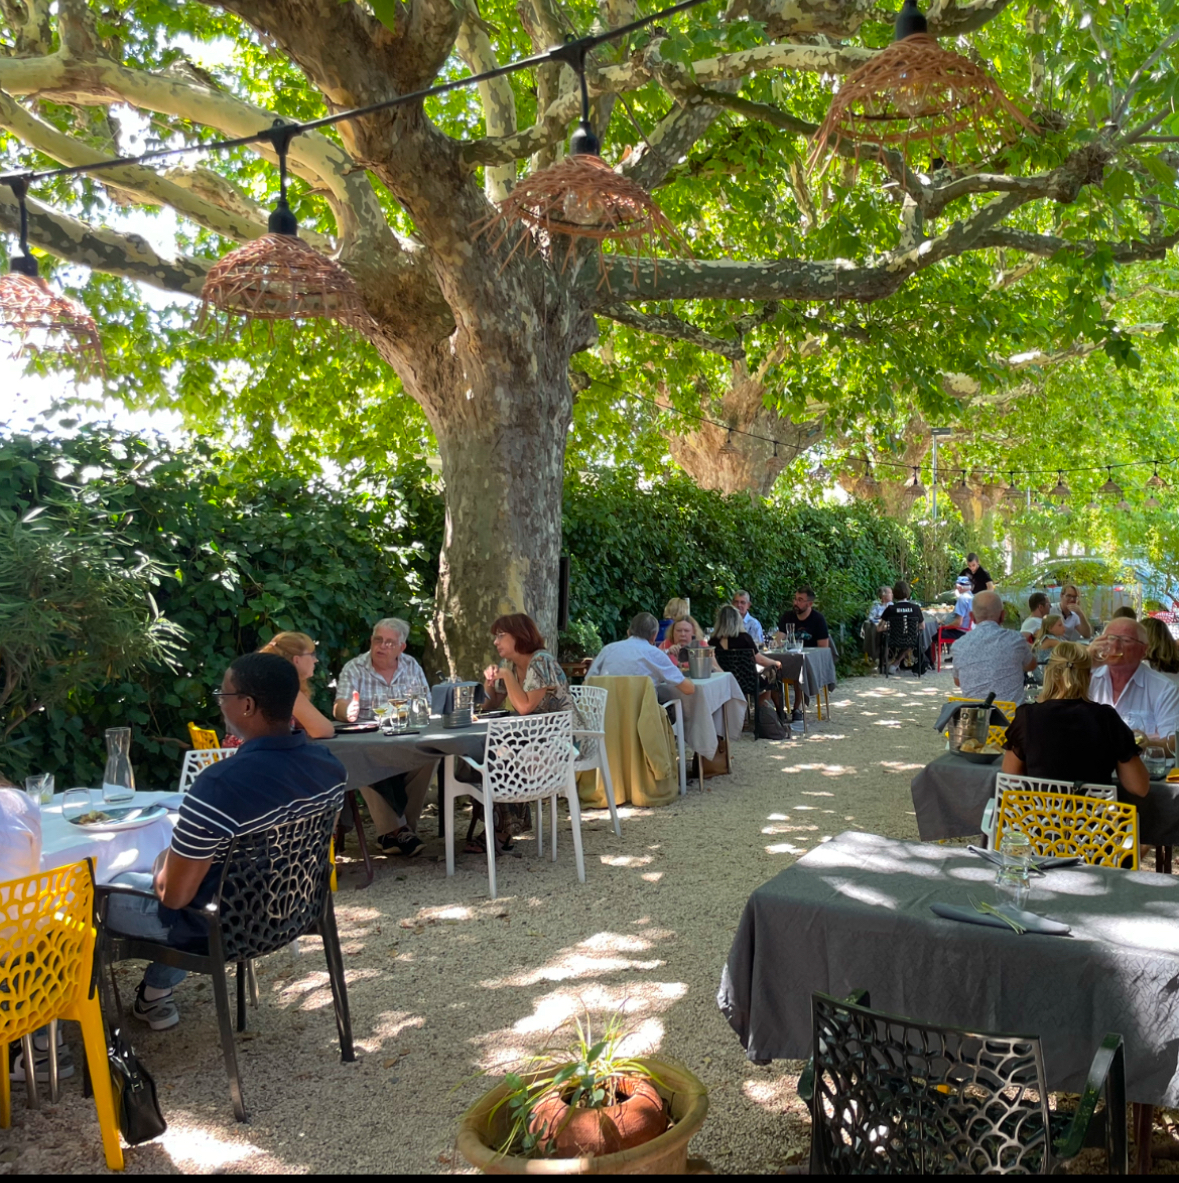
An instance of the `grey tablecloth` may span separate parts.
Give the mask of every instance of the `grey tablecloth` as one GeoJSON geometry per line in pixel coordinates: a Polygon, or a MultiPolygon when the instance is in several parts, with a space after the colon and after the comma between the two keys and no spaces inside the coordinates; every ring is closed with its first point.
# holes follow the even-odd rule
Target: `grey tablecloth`
{"type": "Polygon", "coordinates": [[[934,902],[968,905],[968,895],[994,900],[994,868],[962,849],[903,842],[847,831],[808,854],[754,892],[747,903],[721,981],[718,1002],[752,1060],[804,1059],[812,1053],[810,995],[817,990],[837,996],[868,988],[873,1008],[933,1023],[1041,1036],[1049,1085],[1054,1090],[1081,1092],[1094,1051],[1108,1031],[1125,1037],[1129,1100],[1175,1107],[1179,1099],[1179,877],[1085,866],[1054,870],[1034,880],[1030,909],[1071,925],[1071,937],[1024,935],[937,918],[928,908],[934,902]]]}
{"type": "Polygon", "coordinates": [[[801,654],[782,651],[771,652],[765,655],[781,662],[781,679],[787,682],[802,682],[804,692],[809,700],[822,686],[833,691],[837,683],[834,651],[829,648],[814,647],[803,650],[801,654]]]}
{"type": "Polygon", "coordinates": [[[442,757],[449,754],[464,754],[479,758],[483,752],[486,724],[475,724],[467,728],[445,729],[435,722],[419,733],[385,736],[378,732],[339,735],[333,738],[314,741],[330,749],[344,765],[348,775],[348,786],[353,789],[401,773],[412,771],[437,762],[442,757]]]}
{"type": "MultiPolygon", "coordinates": [[[[1000,760],[990,764],[973,763],[953,752],[945,752],[919,772],[911,782],[911,793],[916,813],[919,835],[925,841],[974,836],[981,832],[981,819],[987,803],[993,797],[1000,760]]],[[[1179,845],[1179,785],[1152,780],[1149,795],[1144,799],[1121,793],[1120,799],[1138,807],[1140,840],[1149,845],[1179,845]]]]}

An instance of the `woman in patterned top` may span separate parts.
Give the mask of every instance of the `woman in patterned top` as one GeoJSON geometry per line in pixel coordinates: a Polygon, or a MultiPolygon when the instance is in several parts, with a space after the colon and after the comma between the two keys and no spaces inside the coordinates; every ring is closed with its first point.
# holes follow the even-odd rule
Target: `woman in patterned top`
{"type": "MultiPolygon", "coordinates": [[[[566,677],[555,657],[544,649],[544,640],[535,622],[527,614],[518,613],[498,617],[492,625],[493,642],[502,664],[489,666],[484,670],[484,687],[490,708],[497,708],[506,701],[515,712],[522,715],[569,710],[573,716],[572,725],[575,730],[581,726],[581,720],[568,686],[566,677]]],[[[495,806],[494,826],[497,851],[510,851],[512,834],[531,828],[531,811],[527,804],[518,806],[495,806]]],[[[483,852],[484,835],[468,837],[466,850],[471,853],[483,852]]]]}

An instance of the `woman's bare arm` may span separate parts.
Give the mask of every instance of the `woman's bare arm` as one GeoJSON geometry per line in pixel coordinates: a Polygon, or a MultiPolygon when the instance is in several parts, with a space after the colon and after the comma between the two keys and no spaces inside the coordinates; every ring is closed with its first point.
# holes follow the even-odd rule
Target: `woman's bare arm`
{"type": "Polygon", "coordinates": [[[1118,778],[1121,785],[1128,793],[1138,797],[1145,797],[1149,794],[1150,782],[1149,774],[1141,758],[1137,756],[1126,762],[1119,762],[1117,766],[1118,778]]]}
{"type": "Polygon", "coordinates": [[[297,721],[309,737],[315,739],[332,737],[335,733],[333,723],[316,708],[305,693],[299,691],[292,712],[297,721]]]}

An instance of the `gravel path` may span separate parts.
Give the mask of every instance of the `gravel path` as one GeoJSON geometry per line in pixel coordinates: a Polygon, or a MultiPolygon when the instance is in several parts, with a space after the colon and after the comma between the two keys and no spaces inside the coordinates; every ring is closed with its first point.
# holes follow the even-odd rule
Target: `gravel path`
{"type": "MultiPolygon", "coordinates": [[[[713,780],[665,810],[622,809],[623,838],[615,838],[604,810],[583,819],[588,882],[577,883],[567,822],[563,824],[557,864],[535,858],[534,842],[521,842],[523,857],[499,860],[500,899],[490,902],[482,860],[460,855],[458,874],[448,881],[437,838],[414,860],[378,857],[375,884],[356,892],[354,871],[343,874],[337,900],[358,1061],[339,1063],[321,944],[312,938],[259,964],[261,1003],[238,1047],[250,1124],[234,1123],[208,982],[193,978],[177,989],[183,1023],[170,1032],[133,1031],[137,1049],[155,1076],[170,1130],[157,1142],[126,1152],[130,1172],[441,1172],[465,1166],[452,1157],[458,1118],[502,1065],[544,1044],[546,1035],[582,1008],[624,1007],[637,1043],[680,1059],[711,1088],[711,1114],[691,1148],[721,1172],[774,1172],[804,1158],[810,1122],[794,1091],[797,1065],[751,1066],[715,1004],[719,976],[744,904],[751,891],[821,841],[848,828],[917,839],[908,782],[944,746],[931,725],[952,678],[944,673],[924,677],[860,678],[841,683],[830,704],[835,716],[795,743],[737,742],[732,776],[713,780]]],[[[14,1128],[0,1135],[0,1174],[103,1170],[93,1106],[82,1099],[79,1075],[65,1084],[61,1104],[30,1113],[14,1087],[14,1128]]],[[[123,966],[124,996],[130,994],[139,971],[123,966]]]]}

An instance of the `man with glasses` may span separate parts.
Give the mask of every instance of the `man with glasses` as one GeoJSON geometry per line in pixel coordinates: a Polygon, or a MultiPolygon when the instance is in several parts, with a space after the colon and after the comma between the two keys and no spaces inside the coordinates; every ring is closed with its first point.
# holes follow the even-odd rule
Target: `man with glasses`
{"type": "Polygon", "coordinates": [[[1121,618],[1110,621],[1102,635],[1090,647],[1091,656],[1102,663],[1092,674],[1089,695],[1092,701],[1112,705],[1127,725],[1171,746],[1174,734],[1179,725],[1179,688],[1145,664],[1147,632],[1136,620],[1121,618]]]}
{"type": "MultiPolygon", "coordinates": [[[[409,631],[408,622],[398,618],[383,618],[373,627],[369,651],[347,662],[338,676],[333,713],[336,719],[349,721],[349,708],[355,692],[359,698],[359,718],[370,717],[373,703],[386,700],[393,695],[410,697],[419,694],[429,697],[429,685],[419,664],[404,651],[409,631]]],[[[359,788],[376,828],[378,844],[385,853],[399,852],[410,857],[419,854],[424,845],[415,832],[435,766],[428,765],[409,773],[398,774],[359,788]]]]}
{"type": "Polygon", "coordinates": [[[751,596],[747,590],[740,590],[733,596],[732,603],[737,610],[748,633],[759,647],[764,643],[764,634],[763,627],[759,621],[751,615],[751,596]]]}
{"type": "MultiPolygon", "coordinates": [[[[104,921],[112,931],[198,952],[207,944],[207,929],[180,909],[205,907],[215,893],[230,843],[234,838],[342,806],[346,777],[342,764],[330,751],[289,727],[293,706],[300,687],[297,670],[285,657],[255,652],[238,658],[228,667],[217,695],[227,729],[243,741],[234,759],[218,761],[204,770],[184,795],[170,847],[158,857],[151,873],[131,872],[117,876],[112,883],[152,893],[154,898],[112,893],[104,921]]],[[[149,964],[136,993],[132,1014],[154,1030],[165,1030],[180,1022],[172,991],[187,973],[161,963],[149,964]]]]}

